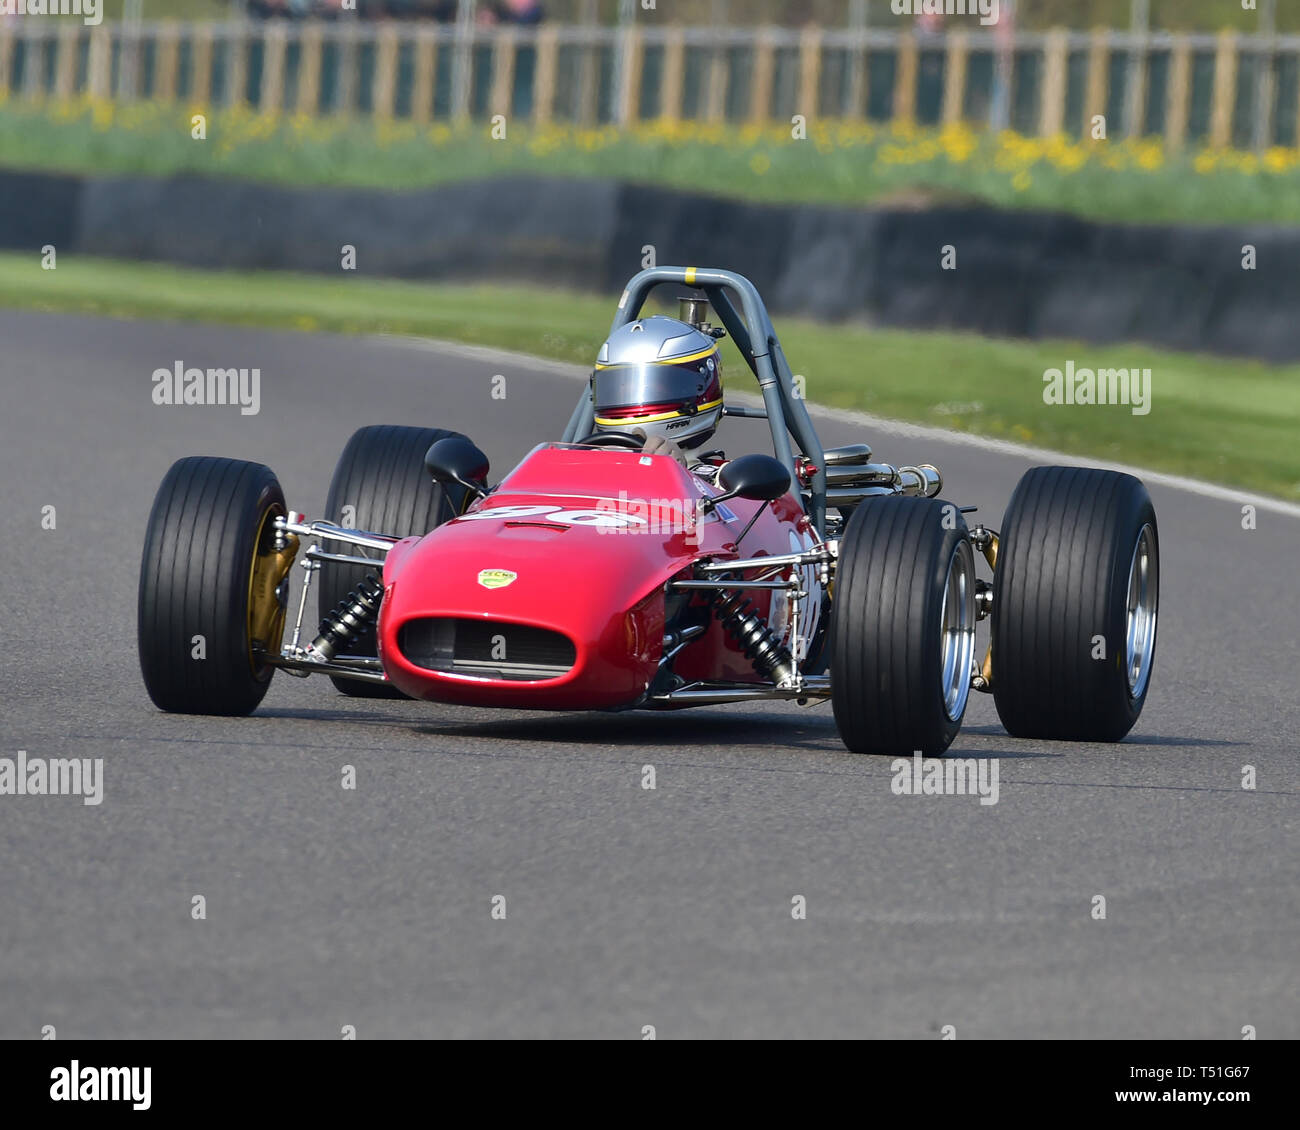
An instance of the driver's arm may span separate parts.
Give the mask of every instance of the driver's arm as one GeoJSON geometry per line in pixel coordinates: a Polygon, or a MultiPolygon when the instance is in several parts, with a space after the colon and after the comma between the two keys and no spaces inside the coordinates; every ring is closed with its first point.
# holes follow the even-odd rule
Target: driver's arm
{"type": "Polygon", "coordinates": [[[647,436],[644,430],[639,428],[633,430],[644,437],[643,453],[654,455],[666,455],[674,459],[684,468],[688,466],[686,454],[680,446],[665,437],[655,434],[647,436]]]}

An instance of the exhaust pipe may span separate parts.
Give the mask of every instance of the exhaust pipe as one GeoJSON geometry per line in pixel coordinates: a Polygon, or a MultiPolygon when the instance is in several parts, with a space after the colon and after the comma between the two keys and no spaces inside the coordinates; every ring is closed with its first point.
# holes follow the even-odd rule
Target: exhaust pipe
{"type": "Polygon", "coordinates": [[[828,465],[826,471],[828,488],[872,486],[880,485],[896,486],[898,482],[898,473],[896,468],[887,464],[862,463],[850,465],[828,465]]]}
{"type": "Polygon", "coordinates": [[[923,464],[916,466],[903,466],[898,469],[901,493],[929,497],[936,497],[942,489],[943,481],[939,470],[932,465],[923,464]]]}
{"type": "Polygon", "coordinates": [[[869,444],[855,444],[825,449],[823,453],[824,462],[827,468],[853,464],[860,465],[869,463],[871,459],[872,449],[869,444]]]}
{"type": "Polygon", "coordinates": [[[886,464],[869,464],[861,467],[828,469],[827,506],[838,508],[851,507],[870,497],[897,495],[935,497],[942,490],[942,477],[938,469],[931,465],[894,467],[886,464]]]}
{"type": "Polygon", "coordinates": [[[885,486],[894,488],[904,494],[914,494],[932,497],[942,489],[942,477],[937,468],[928,464],[913,466],[907,465],[899,467],[881,463],[866,463],[851,465],[829,465],[826,469],[828,489],[874,486],[885,486]]]}
{"type": "Polygon", "coordinates": [[[884,486],[860,486],[828,489],[826,503],[828,507],[839,508],[845,508],[854,506],[870,497],[881,497],[895,495],[899,493],[895,488],[884,486]]]}

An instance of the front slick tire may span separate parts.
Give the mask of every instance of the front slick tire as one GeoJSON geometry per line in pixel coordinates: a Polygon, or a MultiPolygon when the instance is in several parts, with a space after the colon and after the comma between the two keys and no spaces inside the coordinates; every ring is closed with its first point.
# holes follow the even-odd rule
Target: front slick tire
{"type": "Polygon", "coordinates": [[[151,699],[161,710],[188,714],[249,715],[267,692],[274,669],[258,660],[259,653],[278,653],[285,615],[271,583],[258,585],[254,596],[254,580],[275,571],[273,517],[287,513],[283,493],[271,469],[259,464],[222,458],[190,457],[175,462],[160,485],[149,519],[142,560],[138,598],[138,649],[144,681],[151,699]],[[267,638],[254,640],[254,631],[267,638]]]}
{"type": "Polygon", "coordinates": [[[998,715],[1009,734],[1023,738],[1103,742],[1119,742],[1138,720],[1148,694],[1155,642],[1159,579],[1159,540],[1155,514],[1147,489],[1133,476],[1101,469],[1048,466],[1028,470],[1014,492],[1003,523],[994,582],[991,627],[993,690],[998,715]]]}
{"type": "Polygon", "coordinates": [[[852,752],[895,756],[938,755],[949,747],[960,727],[969,694],[976,618],[974,561],[964,520],[955,506],[935,499],[914,497],[879,497],[858,505],[841,540],[834,592],[830,664],[833,711],[842,740],[852,752]]]}

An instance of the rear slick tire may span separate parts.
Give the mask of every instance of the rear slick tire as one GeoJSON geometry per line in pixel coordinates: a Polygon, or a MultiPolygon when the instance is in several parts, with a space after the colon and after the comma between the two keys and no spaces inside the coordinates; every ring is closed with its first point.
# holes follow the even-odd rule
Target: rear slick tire
{"type": "Polygon", "coordinates": [[[1015,737],[1071,741],[1118,742],[1128,733],[1142,712],[1149,689],[1155,649],[1159,590],[1159,539],[1155,513],[1146,487],[1135,477],[1098,468],[1036,467],[1024,475],[1010,501],[1002,528],[994,580],[991,631],[993,690],[998,715],[1007,731],[1015,737]]]}
{"type": "Polygon", "coordinates": [[[847,748],[856,753],[901,756],[942,754],[959,731],[969,695],[975,644],[975,566],[965,523],[956,506],[936,499],[913,497],[879,497],[859,503],[841,540],[833,603],[833,630],[829,646],[832,705],[840,735],[847,748]]]}

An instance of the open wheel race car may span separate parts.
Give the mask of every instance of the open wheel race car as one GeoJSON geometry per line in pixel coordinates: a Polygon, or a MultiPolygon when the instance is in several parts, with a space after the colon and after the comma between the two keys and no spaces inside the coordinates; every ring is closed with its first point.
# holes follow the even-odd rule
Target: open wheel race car
{"type": "Polygon", "coordinates": [[[1036,466],[1019,481],[999,531],[967,523],[964,509],[937,498],[943,482],[935,467],[876,463],[867,444],[822,449],[762,301],[752,283],[729,271],[664,267],[643,271],[629,282],[612,328],[635,322],[652,290],[663,283],[694,288],[682,318],[715,338],[728,333],[759,383],[764,408],[726,405],[723,413],[767,419],[774,455],[705,453],[690,471],[670,455],[645,453],[642,434],[596,429],[590,390],[581,396],[560,442],[541,443],[493,488],[486,456],[458,432],[407,426],[363,427],[352,436],[335,471],[322,521],[289,510],[273,471],[261,464],[208,457],[182,458],[167,472],[150,515],[139,588],[139,650],[147,692],[164,711],[243,715],[257,708],[275,671],[326,675],[348,695],[397,695],[468,706],[562,710],[671,709],[775,699],[805,704],[830,700],[844,745],[857,753],[939,754],[954,741],[972,689],[991,692],[1006,730],[1019,737],[1117,742],[1134,726],[1148,693],[1156,635],[1159,545],[1156,518],[1146,488],[1130,475],[1097,469],[1036,466]],[[288,643],[290,575],[297,560],[304,578],[288,643]],[[314,586],[322,615],[318,629],[303,633],[304,609],[314,586]],[[991,639],[980,655],[977,622],[988,619],[991,639]]]}

